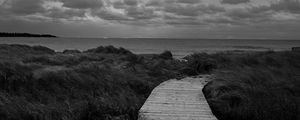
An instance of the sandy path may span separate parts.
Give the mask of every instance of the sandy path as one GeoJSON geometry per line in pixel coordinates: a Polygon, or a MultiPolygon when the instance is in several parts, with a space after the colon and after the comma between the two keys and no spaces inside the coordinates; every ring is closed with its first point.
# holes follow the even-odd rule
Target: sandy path
{"type": "Polygon", "coordinates": [[[139,112],[139,120],[217,120],[212,113],[210,108],[202,92],[203,87],[206,82],[207,78],[205,76],[200,78],[185,78],[181,80],[170,80],[165,82],[161,84],[153,90],[151,94],[142,107],[139,112]]]}

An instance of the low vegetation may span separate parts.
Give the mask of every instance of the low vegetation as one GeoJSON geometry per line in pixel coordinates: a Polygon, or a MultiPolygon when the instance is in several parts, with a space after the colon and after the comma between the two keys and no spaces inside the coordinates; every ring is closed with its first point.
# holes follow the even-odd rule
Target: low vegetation
{"type": "Polygon", "coordinates": [[[121,48],[116,48],[112,46],[100,47],[81,52],[77,50],[66,50],[62,53],[56,52],[48,48],[39,46],[13,45],[0,45],[0,120],[21,120],[25,119],[44,120],[94,120],[98,119],[105,120],[132,120],[137,119],[138,111],[154,87],[163,81],[182,75],[178,70],[183,65],[180,61],[173,59],[170,52],[159,55],[136,55],[125,49],[121,48]]]}
{"type": "Polygon", "coordinates": [[[288,51],[284,52],[276,52],[269,51],[265,52],[226,52],[214,54],[207,54],[203,53],[199,54],[194,54],[187,57],[193,61],[194,71],[199,71],[201,71],[207,67],[198,67],[201,66],[210,66],[214,68],[213,71],[215,78],[205,86],[203,91],[212,109],[213,113],[217,116],[219,120],[296,120],[300,114],[299,110],[300,104],[300,53],[288,51]]]}
{"type": "Polygon", "coordinates": [[[62,52],[56,52],[48,48],[40,46],[12,45],[0,45],[0,120],[21,120],[25,119],[44,120],[137,120],[138,111],[154,87],[166,80],[174,78],[180,78],[188,76],[213,73],[215,78],[204,87],[203,91],[215,115],[221,120],[295,120],[299,118],[300,84],[299,78],[300,72],[300,52],[274,52],[270,51],[264,52],[243,52],[237,51],[217,53],[216,54],[196,53],[185,57],[183,61],[173,59],[173,55],[170,51],[166,51],[160,54],[146,55],[137,55],[123,48],[116,48],[112,46],[100,47],[84,51],[74,50],[66,50],[62,52]]]}

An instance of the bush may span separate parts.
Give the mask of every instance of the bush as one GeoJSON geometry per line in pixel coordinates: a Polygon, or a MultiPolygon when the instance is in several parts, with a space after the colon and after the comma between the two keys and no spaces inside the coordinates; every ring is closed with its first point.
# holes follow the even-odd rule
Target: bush
{"type": "Polygon", "coordinates": [[[101,61],[106,59],[100,56],[94,55],[85,55],[79,54],[72,56],[74,55],[70,55],[58,54],[56,55],[47,55],[31,56],[27,57],[22,60],[22,62],[27,63],[34,63],[43,65],[60,66],[68,66],[68,67],[77,65],[81,63],[88,62],[97,61],[101,61]]]}
{"type": "Polygon", "coordinates": [[[50,57],[51,56],[34,56],[30,57],[23,59],[23,62],[26,63],[39,63],[43,65],[62,65],[61,61],[52,60],[50,57]]]}
{"type": "Polygon", "coordinates": [[[64,50],[63,53],[66,54],[77,54],[82,52],[78,50],[77,50],[64,50]]]}
{"type": "MultiPolygon", "coordinates": [[[[208,101],[209,102],[214,114],[221,120],[262,120],[266,119],[271,120],[287,120],[296,119],[298,114],[297,107],[297,97],[300,97],[295,95],[296,92],[299,92],[299,88],[300,82],[296,80],[289,80],[287,76],[276,75],[275,71],[263,68],[244,68],[242,69],[235,70],[230,73],[227,72],[226,74],[222,73],[217,74],[217,79],[207,84],[203,91],[205,94],[208,101]]],[[[283,71],[279,71],[283,74],[288,74],[283,71]]]]}
{"type": "Polygon", "coordinates": [[[45,53],[54,54],[55,52],[55,51],[49,48],[42,46],[34,46],[31,48],[35,51],[41,51],[45,53]]]}
{"type": "Polygon", "coordinates": [[[46,51],[41,48],[33,50],[30,46],[18,46],[9,48],[6,45],[7,51],[13,51],[21,49],[31,49],[29,52],[24,53],[22,57],[16,56],[16,60],[8,62],[0,62],[0,119],[12,119],[17,120],[26,119],[49,120],[55,120],[59,119],[74,120],[99,119],[107,120],[130,119],[137,120],[138,111],[151,92],[153,88],[162,82],[171,78],[175,78],[177,74],[177,70],[180,66],[179,62],[172,59],[169,60],[148,58],[138,55],[130,54],[121,48],[117,50],[110,47],[93,51],[95,52],[82,53],[78,53],[70,55],[61,53],[47,54],[31,54],[41,50],[46,51]],[[136,71],[129,71],[119,66],[129,63],[136,68],[136,71]],[[95,53],[100,51],[101,54],[95,53]]]}
{"type": "Polygon", "coordinates": [[[16,61],[22,60],[22,59],[30,56],[39,55],[51,55],[55,54],[55,51],[45,47],[39,46],[35,46],[31,47],[26,45],[10,44],[11,45],[5,44],[0,44],[0,54],[1,60],[5,60],[16,61]]]}
{"type": "Polygon", "coordinates": [[[59,119],[71,117],[74,119],[111,119],[118,116],[122,116],[127,119],[135,119],[132,112],[137,112],[139,107],[145,98],[144,94],[151,92],[151,89],[139,88],[136,87],[147,86],[144,82],[132,77],[127,77],[123,74],[115,71],[99,68],[93,65],[85,67],[80,67],[73,70],[64,70],[55,72],[51,71],[47,72],[47,71],[38,78],[32,78],[31,71],[20,65],[10,65],[12,66],[7,68],[3,67],[1,69],[1,78],[7,78],[0,81],[2,84],[0,93],[10,93],[6,96],[0,96],[4,98],[0,100],[1,105],[0,114],[7,117],[2,117],[5,119],[29,119],[33,118],[40,119],[59,119]],[[77,107],[74,105],[84,102],[87,101],[86,107],[77,107]],[[143,97],[138,98],[137,95],[142,95],[143,97]],[[55,112],[56,116],[51,112],[55,112]],[[131,82],[132,80],[136,82],[131,82]]]}
{"type": "Polygon", "coordinates": [[[274,52],[270,51],[266,52],[227,52],[212,54],[198,53],[186,57],[187,62],[172,59],[170,52],[166,52],[160,55],[136,55],[122,48],[115,48],[111,46],[105,47],[100,47],[80,53],[73,54],[51,53],[45,48],[41,47],[35,48],[22,45],[0,45],[1,60],[0,61],[0,119],[12,119],[16,120],[23,119],[53,120],[60,119],[72,120],[99,119],[107,120],[128,119],[137,119],[138,111],[154,87],[166,80],[175,78],[184,75],[196,75],[204,73],[214,73],[217,77],[206,85],[203,91],[214,114],[221,120],[256,120],[265,119],[272,120],[279,119],[286,120],[299,118],[299,107],[300,85],[299,81],[300,61],[300,52],[274,52]],[[133,71],[123,67],[125,65],[134,68],[133,71]]]}
{"type": "Polygon", "coordinates": [[[1,44],[0,46],[0,50],[6,50],[10,52],[19,53],[24,53],[24,52],[28,54],[32,53],[33,54],[37,53],[50,54],[54,54],[55,52],[55,51],[46,47],[40,46],[33,46],[31,47],[27,45],[11,44],[9,45],[5,44],[1,44]]]}
{"type": "Polygon", "coordinates": [[[211,71],[217,68],[217,61],[214,59],[213,59],[211,55],[205,53],[201,53],[199,54],[193,54],[184,58],[185,59],[187,60],[187,64],[186,67],[182,68],[181,71],[182,73],[190,75],[195,75],[200,74],[213,72],[211,71]]]}
{"type": "Polygon", "coordinates": [[[171,52],[169,51],[164,51],[163,53],[159,54],[159,57],[163,59],[173,59],[173,56],[171,52]]]}
{"type": "Polygon", "coordinates": [[[99,53],[114,54],[125,54],[123,55],[128,54],[132,54],[131,52],[123,48],[116,48],[112,46],[107,46],[105,47],[102,46],[98,47],[94,49],[90,49],[84,52],[91,53],[99,53]]]}
{"type": "Polygon", "coordinates": [[[230,54],[214,56],[215,55],[210,56],[211,58],[215,58],[218,64],[219,68],[214,74],[216,75],[216,79],[213,80],[206,85],[203,91],[213,112],[219,120],[265,120],[263,119],[272,120],[286,120],[297,119],[299,112],[299,107],[300,89],[300,82],[296,76],[300,74],[300,69],[299,65],[300,61],[300,54],[291,52],[258,52],[260,53],[242,54],[230,54]],[[219,56],[226,60],[220,61],[219,56]],[[220,66],[219,63],[223,63],[220,66]]]}
{"type": "Polygon", "coordinates": [[[13,92],[19,92],[19,90],[22,90],[21,86],[23,86],[28,87],[26,83],[28,81],[32,78],[32,76],[31,69],[25,66],[23,66],[19,64],[12,62],[0,62],[0,90],[1,90],[5,91],[9,93],[13,92]]]}

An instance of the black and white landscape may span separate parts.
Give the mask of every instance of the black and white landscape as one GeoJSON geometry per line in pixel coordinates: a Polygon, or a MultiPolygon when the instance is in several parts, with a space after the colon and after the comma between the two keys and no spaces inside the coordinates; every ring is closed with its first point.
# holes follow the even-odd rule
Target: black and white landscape
{"type": "Polygon", "coordinates": [[[154,119],[171,120],[175,119],[186,120],[192,119],[227,120],[298,120],[300,115],[300,0],[0,0],[0,120],[139,120],[154,119]]]}

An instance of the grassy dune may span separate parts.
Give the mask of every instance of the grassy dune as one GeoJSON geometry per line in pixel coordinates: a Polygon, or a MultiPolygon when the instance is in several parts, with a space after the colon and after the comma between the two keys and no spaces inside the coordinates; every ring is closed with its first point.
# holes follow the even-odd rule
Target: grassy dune
{"type": "Polygon", "coordinates": [[[218,118],[220,120],[294,120],[299,119],[300,111],[299,113],[300,89],[300,52],[275,52],[269,51],[267,52],[226,52],[208,55],[209,54],[196,54],[189,56],[189,59],[196,61],[194,66],[200,66],[203,61],[209,61],[217,69],[214,69],[215,79],[206,85],[203,91],[214,113],[218,118]]]}
{"type": "Polygon", "coordinates": [[[116,48],[112,46],[100,47],[84,51],[72,50],[66,50],[62,52],[56,52],[48,48],[40,46],[12,45],[0,45],[0,120],[21,120],[25,119],[42,120],[94,120],[98,119],[103,120],[133,120],[137,119],[138,111],[154,87],[168,79],[201,74],[213,73],[216,77],[204,87],[203,91],[215,115],[221,120],[296,120],[299,116],[299,103],[300,83],[299,79],[300,71],[300,52],[225,52],[213,54],[198,53],[185,57],[186,61],[180,61],[172,58],[172,53],[167,51],[161,54],[145,55],[136,55],[125,49],[121,48],[116,48]]]}
{"type": "Polygon", "coordinates": [[[133,119],[137,119],[137,112],[144,102],[153,88],[163,81],[180,76],[181,74],[178,70],[184,65],[179,61],[173,59],[169,51],[159,55],[150,55],[146,56],[140,55],[136,55],[127,50],[110,46],[92,49],[85,51],[67,50],[62,53],[56,52],[45,47],[37,46],[32,47],[24,45],[0,45],[0,120],[20,120],[24,119],[47,120],[92,120],[99,119],[104,120],[133,119]]]}

